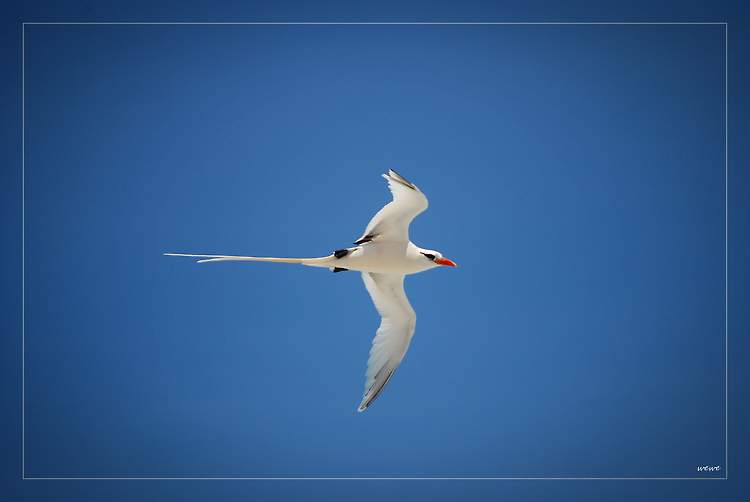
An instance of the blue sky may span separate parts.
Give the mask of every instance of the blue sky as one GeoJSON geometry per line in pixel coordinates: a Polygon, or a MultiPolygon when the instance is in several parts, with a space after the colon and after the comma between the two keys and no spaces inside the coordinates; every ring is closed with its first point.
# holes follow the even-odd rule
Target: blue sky
{"type": "Polygon", "coordinates": [[[27,475],[46,476],[693,476],[697,465],[724,463],[724,201],[723,26],[360,27],[354,26],[29,26],[27,30],[27,475]],[[379,173],[394,167],[422,188],[432,205],[412,226],[412,240],[455,259],[461,267],[409,277],[406,288],[420,319],[410,352],[382,398],[365,414],[356,414],[367,354],[378,320],[358,276],[292,266],[228,263],[201,265],[160,255],[166,251],[289,256],[324,255],[353,241],[389,195],[379,173]]]}

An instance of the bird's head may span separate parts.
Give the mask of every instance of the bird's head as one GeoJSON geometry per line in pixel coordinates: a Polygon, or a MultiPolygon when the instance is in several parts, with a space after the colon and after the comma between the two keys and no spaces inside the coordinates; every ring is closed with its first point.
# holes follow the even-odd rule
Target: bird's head
{"type": "Polygon", "coordinates": [[[426,259],[432,262],[434,266],[442,266],[457,267],[457,264],[451,260],[447,258],[443,257],[442,253],[434,250],[420,249],[420,254],[426,259]]]}

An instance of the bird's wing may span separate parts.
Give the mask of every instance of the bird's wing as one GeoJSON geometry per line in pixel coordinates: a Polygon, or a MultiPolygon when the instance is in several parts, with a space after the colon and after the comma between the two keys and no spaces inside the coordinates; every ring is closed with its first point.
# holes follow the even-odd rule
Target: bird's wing
{"type": "Polygon", "coordinates": [[[404,290],[404,275],[372,273],[362,272],[364,283],[381,318],[381,322],[372,343],[366,373],[366,379],[363,399],[358,408],[360,412],[364,411],[379,395],[401,362],[408,348],[415,330],[416,320],[416,315],[408,300],[404,290]]]}
{"type": "Polygon", "coordinates": [[[409,225],[414,218],[428,208],[428,201],[425,195],[413,184],[394,171],[390,169],[388,173],[382,176],[388,181],[389,188],[393,196],[393,200],[385,206],[371,219],[364,233],[355,243],[362,244],[374,240],[409,242],[409,225]]]}

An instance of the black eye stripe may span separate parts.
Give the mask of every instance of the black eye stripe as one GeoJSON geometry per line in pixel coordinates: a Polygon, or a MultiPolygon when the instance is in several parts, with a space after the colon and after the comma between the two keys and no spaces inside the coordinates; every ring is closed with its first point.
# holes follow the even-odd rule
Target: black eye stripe
{"type": "Polygon", "coordinates": [[[434,260],[436,258],[435,255],[427,253],[420,253],[422,254],[426,257],[431,260],[434,260]]]}

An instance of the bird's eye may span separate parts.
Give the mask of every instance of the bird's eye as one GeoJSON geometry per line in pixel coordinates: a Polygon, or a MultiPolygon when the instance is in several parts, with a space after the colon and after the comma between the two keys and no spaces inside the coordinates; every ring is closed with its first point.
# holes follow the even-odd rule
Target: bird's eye
{"type": "Polygon", "coordinates": [[[434,260],[436,258],[435,255],[427,253],[422,253],[424,256],[431,260],[434,260]]]}

